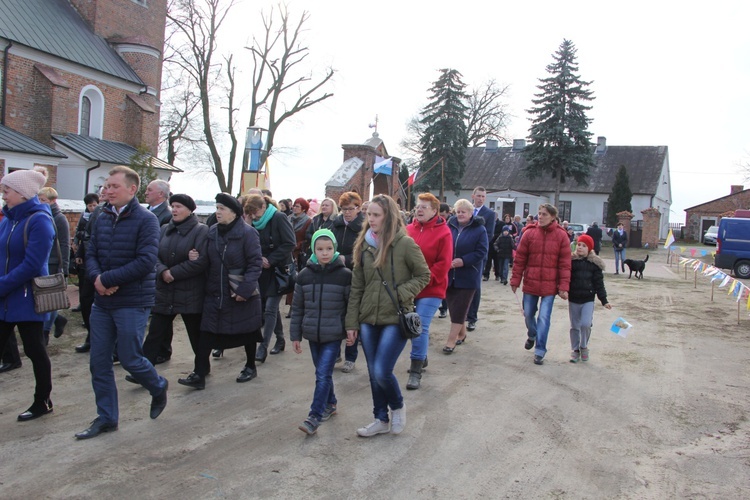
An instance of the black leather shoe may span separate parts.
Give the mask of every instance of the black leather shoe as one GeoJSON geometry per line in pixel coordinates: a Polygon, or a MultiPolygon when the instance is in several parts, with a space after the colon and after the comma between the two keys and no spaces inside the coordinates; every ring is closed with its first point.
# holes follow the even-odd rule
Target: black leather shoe
{"type": "Polygon", "coordinates": [[[18,415],[17,419],[22,422],[31,420],[35,419],[52,412],[53,410],[53,406],[51,400],[45,400],[47,401],[34,402],[30,408],[24,412],[18,415]]]}
{"type": "Polygon", "coordinates": [[[0,373],[1,373],[17,369],[21,367],[23,363],[19,362],[17,363],[0,363],[0,373]]]}
{"type": "Polygon", "coordinates": [[[79,303],[78,305],[70,309],[71,312],[81,312],[81,306],[79,303]]]}
{"type": "Polygon", "coordinates": [[[285,341],[284,339],[281,339],[277,340],[273,348],[271,349],[270,354],[274,355],[279,353],[285,350],[285,341]]]}
{"type": "Polygon", "coordinates": [[[103,433],[116,431],[118,428],[118,423],[109,423],[105,422],[98,416],[91,424],[89,428],[74,435],[79,440],[93,438],[103,433]]]}
{"type": "Polygon", "coordinates": [[[443,311],[441,310],[438,317],[441,318],[446,318],[447,316],[447,311],[443,311]]]}
{"type": "Polygon", "coordinates": [[[236,380],[239,383],[247,382],[253,379],[257,376],[257,371],[255,368],[251,368],[247,366],[245,366],[236,380]]]}
{"type": "Polygon", "coordinates": [[[165,408],[167,404],[168,381],[165,379],[165,385],[164,389],[161,394],[152,398],[151,406],[150,411],[150,418],[155,419],[162,413],[165,408]]]}
{"type": "Polygon", "coordinates": [[[128,374],[125,376],[125,380],[131,383],[136,384],[140,384],[132,375],[128,374]]]}
{"type": "Polygon", "coordinates": [[[213,358],[219,358],[223,357],[224,351],[223,349],[214,349],[212,352],[212,353],[213,358]]]}
{"type": "Polygon", "coordinates": [[[86,342],[84,342],[84,343],[80,345],[75,347],[75,351],[78,353],[86,353],[90,351],[90,343],[86,342]]]}
{"type": "Polygon", "coordinates": [[[524,348],[527,350],[530,350],[534,347],[535,343],[535,339],[533,338],[528,337],[525,344],[524,348]]]}
{"type": "Polygon", "coordinates": [[[177,380],[179,384],[194,388],[198,390],[202,390],[205,389],[205,378],[192,371],[186,378],[181,378],[177,380]]]}
{"type": "Polygon", "coordinates": [[[63,335],[65,327],[68,321],[64,316],[58,315],[54,322],[54,332],[53,334],[54,338],[59,338],[63,335]]]}
{"type": "Polygon", "coordinates": [[[266,347],[262,344],[261,343],[258,347],[255,359],[259,362],[264,363],[267,357],[268,352],[266,347]]]}
{"type": "Polygon", "coordinates": [[[154,365],[156,365],[164,363],[170,360],[170,358],[165,356],[157,356],[154,362],[154,365]]]}

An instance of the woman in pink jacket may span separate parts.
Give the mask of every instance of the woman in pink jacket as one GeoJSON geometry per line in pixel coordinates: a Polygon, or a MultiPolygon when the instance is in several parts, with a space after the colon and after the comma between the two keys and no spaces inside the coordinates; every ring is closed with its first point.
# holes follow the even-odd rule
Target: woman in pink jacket
{"type": "Polygon", "coordinates": [[[570,243],[567,233],[556,221],[558,211],[555,206],[545,203],[540,206],[538,212],[538,223],[526,225],[515,256],[511,284],[512,291],[515,293],[523,278],[523,307],[528,337],[524,347],[528,350],[533,349],[536,343],[534,364],[541,365],[547,351],[546,343],[550,325],[550,319],[555,296],[559,295],[562,299],[567,300],[571,273],[571,256],[570,243]]]}

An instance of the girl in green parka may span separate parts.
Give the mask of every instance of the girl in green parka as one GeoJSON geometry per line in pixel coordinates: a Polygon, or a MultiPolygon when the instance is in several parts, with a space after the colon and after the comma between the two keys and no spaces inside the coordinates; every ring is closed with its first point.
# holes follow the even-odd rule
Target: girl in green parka
{"type": "Polygon", "coordinates": [[[430,281],[430,272],[419,246],[407,235],[397,204],[388,195],[376,195],[368,206],[364,223],[353,250],[354,265],[351,292],[346,318],[346,327],[350,336],[359,333],[367,362],[374,407],[373,412],[375,419],[372,423],[357,430],[358,436],[367,437],[390,432],[396,435],[403,431],[406,421],[405,407],[397,379],[393,373],[394,366],[406,344],[406,339],[401,335],[397,308],[385,289],[386,285],[405,310],[414,311],[414,298],[430,281]]]}

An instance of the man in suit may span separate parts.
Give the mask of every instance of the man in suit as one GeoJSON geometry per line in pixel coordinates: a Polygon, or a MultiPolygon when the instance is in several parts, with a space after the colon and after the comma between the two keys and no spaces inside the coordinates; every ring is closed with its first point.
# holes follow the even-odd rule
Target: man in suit
{"type": "Polygon", "coordinates": [[[170,185],[165,181],[158,179],[151,182],[146,188],[145,199],[149,206],[149,210],[157,217],[160,226],[169,223],[172,217],[168,201],[170,194],[170,185]]]}
{"type": "MultiPolygon", "coordinates": [[[[473,190],[472,199],[474,207],[473,217],[483,217],[484,223],[487,234],[488,241],[492,240],[496,220],[495,213],[490,209],[484,206],[486,198],[486,188],[479,186],[473,190]]],[[[476,327],[476,323],[478,318],[478,309],[481,298],[481,288],[476,290],[468,312],[467,319],[468,323],[467,328],[468,331],[474,331],[476,327]]],[[[484,267],[488,255],[485,255],[482,265],[484,267]]]]}

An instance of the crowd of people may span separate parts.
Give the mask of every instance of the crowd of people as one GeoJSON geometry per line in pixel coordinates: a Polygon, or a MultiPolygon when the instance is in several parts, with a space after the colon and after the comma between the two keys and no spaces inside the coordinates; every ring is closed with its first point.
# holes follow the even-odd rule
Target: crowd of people
{"type": "Polygon", "coordinates": [[[604,267],[590,236],[579,236],[573,252],[568,234],[558,222],[556,207],[544,203],[524,226],[520,217],[507,215],[497,222],[495,212],[485,206],[486,190],[477,186],[470,200],[460,198],[451,208],[429,193],[418,194],[414,212],[407,217],[390,196],[380,194],[365,203],[355,191],[321,201],[318,213],[311,213],[310,201],[302,198],[275,201],[270,192],[254,189],[239,198],[222,192],[215,196],[215,211],[204,224],[195,214],[196,203],[188,194],[172,194],[167,182],[156,179],[146,187],[146,208],[138,202],[139,175],[126,166],[112,168],[100,193],[85,195],[86,209],[74,233],[71,264],[52,249],[60,246],[63,257],[69,255],[70,229],[56,204],[57,192],[45,186],[45,172],[19,169],[0,180],[5,204],[0,230],[0,256],[8,263],[0,276],[0,297],[6,304],[0,315],[0,344],[3,348],[3,366],[19,367],[21,362],[15,342],[16,327],[34,369],[36,388],[32,404],[17,420],[30,421],[53,411],[51,365],[46,349],[50,331],[60,337],[66,325],[62,314],[35,312],[31,281],[35,277],[71,269],[79,275],[80,309],[88,335],[76,352],[90,352],[90,372],[98,416],[76,438],[87,439],[118,429],[119,412],[113,363],[119,362],[128,373],[125,380],[145,387],[151,395],[150,417],[156,419],[166,407],[169,382],[154,368],[172,357],[173,323],[178,315],[182,318],[194,357],[193,371],[178,384],[204,391],[212,357],[222,357],[225,350],[243,346],[247,361],[235,381],[242,384],[258,377],[257,364],[286,349],[282,319],[282,298],[289,307],[290,339],[294,351],[301,354],[306,339],[315,369],[315,387],[308,415],[299,428],[307,434],[315,434],[320,425],[338,412],[332,374],[338,362],[345,374],[355,370],[360,343],[367,365],[373,404],[373,421],[357,430],[359,437],[404,431],[407,411],[394,368],[409,340],[401,331],[400,314],[413,311],[421,318],[421,334],[411,340],[408,390],[420,389],[426,365],[432,318],[450,316],[450,332],[442,352],[450,356],[476,327],[482,282],[494,267],[496,280],[510,285],[513,293],[523,284],[523,306],[527,330],[526,350],[534,348],[534,363],[543,364],[554,297],[571,300],[571,362],[587,361],[595,295],[608,308],[602,273],[604,267]]]}

